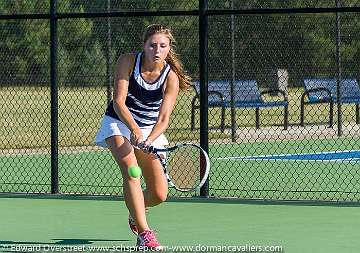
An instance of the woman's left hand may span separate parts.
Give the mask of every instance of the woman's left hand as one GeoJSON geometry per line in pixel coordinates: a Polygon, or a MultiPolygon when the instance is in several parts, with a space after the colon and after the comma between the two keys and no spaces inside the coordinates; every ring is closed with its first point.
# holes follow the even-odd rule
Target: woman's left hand
{"type": "Polygon", "coordinates": [[[143,151],[147,152],[148,148],[151,146],[153,141],[152,141],[148,139],[146,139],[146,140],[140,143],[139,146],[143,151]]]}
{"type": "Polygon", "coordinates": [[[148,139],[147,139],[143,142],[144,144],[144,146],[151,146],[151,145],[153,141],[148,139]]]}

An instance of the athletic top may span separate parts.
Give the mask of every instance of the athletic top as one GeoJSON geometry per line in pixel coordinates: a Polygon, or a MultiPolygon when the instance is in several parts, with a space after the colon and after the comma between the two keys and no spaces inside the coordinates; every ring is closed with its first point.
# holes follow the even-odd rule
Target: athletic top
{"type": "MultiPolygon", "coordinates": [[[[148,127],[152,126],[156,123],[159,113],[159,109],[162,102],[163,96],[163,86],[170,70],[170,65],[166,62],[164,67],[161,71],[161,73],[157,80],[152,83],[149,83],[144,80],[141,74],[141,61],[143,54],[142,52],[136,54],[136,59],[132,73],[130,77],[129,82],[128,92],[125,103],[139,127],[148,127]]],[[[119,117],[116,113],[113,107],[113,101],[111,101],[108,106],[106,110],[105,115],[112,117],[121,121],[119,117]]]]}

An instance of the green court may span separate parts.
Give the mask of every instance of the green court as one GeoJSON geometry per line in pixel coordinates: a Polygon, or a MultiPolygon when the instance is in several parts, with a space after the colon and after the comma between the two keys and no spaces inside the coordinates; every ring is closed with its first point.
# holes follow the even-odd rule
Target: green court
{"type": "MultiPolygon", "coordinates": [[[[360,223],[360,217],[359,208],[355,206],[337,206],[294,204],[289,205],[283,204],[249,203],[237,201],[206,200],[188,200],[184,201],[168,201],[158,207],[151,209],[149,213],[149,222],[158,233],[159,239],[164,245],[169,246],[169,251],[176,252],[187,248],[188,252],[195,251],[196,247],[204,252],[206,246],[228,247],[230,252],[237,245],[239,252],[246,247],[270,247],[281,246],[282,252],[294,253],[311,252],[323,253],[342,252],[358,252],[360,245],[358,238],[360,223]]],[[[74,198],[68,199],[39,197],[35,198],[9,198],[2,196],[0,200],[1,207],[0,212],[0,243],[3,253],[23,247],[41,247],[45,252],[60,246],[64,249],[83,249],[87,252],[94,251],[102,251],[135,245],[135,239],[127,225],[127,210],[122,200],[94,200],[74,198]]]]}
{"type": "MultiPolygon", "coordinates": [[[[315,252],[320,253],[357,252],[360,246],[358,238],[360,231],[360,215],[358,203],[360,189],[359,158],[360,142],[356,139],[339,138],[335,140],[323,140],[281,141],[233,144],[213,144],[209,146],[212,169],[210,177],[210,199],[188,198],[173,198],[149,212],[149,223],[158,233],[159,240],[166,246],[169,252],[207,252],[211,251],[254,252],[266,249],[270,252],[315,252]],[[221,199],[227,196],[235,196],[236,199],[221,199]],[[253,199],[251,202],[240,199],[253,199]],[[347,154],[356,154],[349,158],[347,154]]],[[[130,250],[135,244],[135,238],[131,233],[127,224],[128,212],[123,201],[117,198],[122,194],[120,172],[107,150],[68,150],[60,149],[59,162],[59,192],[66,195],[1,195],[0,200],[0,244],[3,252],[24,252],[53,251],[94,252],[130,250]],[[72,194],[107,195],[113,196],[86,197],[76,196],[72,194]]],[[[1,187],[3,192],[31,192],[48,193],[50,189],[50,155],[46,153],[30,152],[26,154],[3,154],[0,158],[1,174],[1,187]]],[[[177,193],[171,190],[170,197],[190,196],[177,193]]]]}

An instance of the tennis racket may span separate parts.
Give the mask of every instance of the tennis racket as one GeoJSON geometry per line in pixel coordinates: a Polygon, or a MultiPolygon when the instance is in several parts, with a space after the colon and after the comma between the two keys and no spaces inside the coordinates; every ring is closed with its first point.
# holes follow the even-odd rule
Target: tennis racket
{"type": "Polygon", "coordinates": [[[172,187],[181,192],[189,192],[198,190],[204,185],[209,175],[210,167],[210,162],[207,153],[198,145],[187,143],[185,143],[166,148],[159,149],[152,146],[143,146],[141,145],[138,147],[146,152],[154,154],[161,164],[168,182],[169,187],[172,187]]]}

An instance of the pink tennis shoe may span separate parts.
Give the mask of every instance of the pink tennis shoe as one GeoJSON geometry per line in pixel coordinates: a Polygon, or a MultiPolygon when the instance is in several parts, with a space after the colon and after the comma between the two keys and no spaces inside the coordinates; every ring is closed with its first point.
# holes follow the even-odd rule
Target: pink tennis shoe
{"type": "Polygon", "coordinates": [[[137,244],[136,246],[141,250],[155,250],[159,251],[163,249],[163,248],[157,240],[154,231],[150,230],[146,230],[138,234],[137,240],[137,244]]]}

